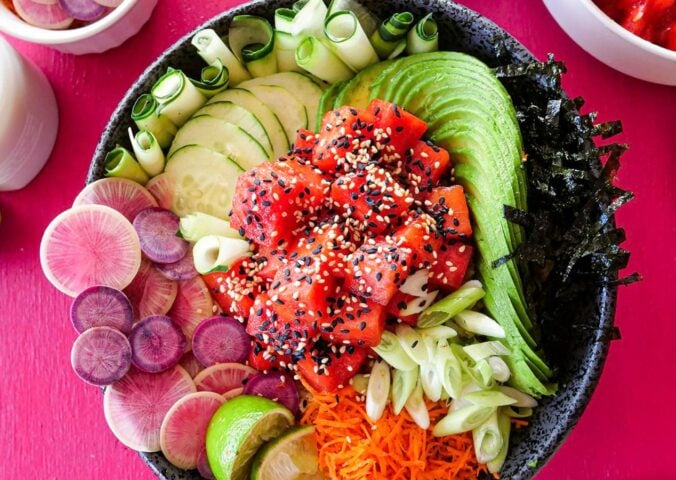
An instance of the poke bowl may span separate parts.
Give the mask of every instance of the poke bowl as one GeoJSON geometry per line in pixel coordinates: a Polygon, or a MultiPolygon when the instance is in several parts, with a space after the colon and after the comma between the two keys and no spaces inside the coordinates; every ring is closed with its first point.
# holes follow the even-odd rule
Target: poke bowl
{"type": "MultiPolygon", "coordinates": [[[[533,324],[524,335],[537,337],[538,350],[546,361],[541,368],[549,373],[539,372],[546,381],[532,380],[539,386],[531,391],[528,382],[515,384],[538,397],[537,404],[527,421],[516,422],[520,428],[513,428],[508,438],[509,451],[499,473],[505,478],[531,478],[557,450],[575,425],[591,396],[601,374],[610,342],[616,334],[613,323],[617,285],[623,281],[617,278],[618,270],[626,264],[628,254],[617,246],[624,237],[615,227],[612,214],[616,208],[629,199],[631,195],[614,186],[612,182],[623,147],[613,144],[596,147],[595,136],[606,138],[618,132],[620,128],[616,122],[594,125],[594,115],[582,115],[579,110],[584,102],[580,99],[569,99],[560,87],[560,78],[566,67],[550,58],[541,62],[505,31],[480,15],[456,3],[437,0],[378,2],[370,0],[358,2],[379,19],[386,19],[398,12],[408,12],[412,18],[425,19],[431,12],[438,28],[439,54],[423,53],[430,62],[478,62],[474,65],[486,64],[476,68],[495,79],[492,84],[502,100],[509,98],[514,107],[504,107],[513,117],[522,138],[523,152],[514,170],[517,177],[523,175],[527,186],[520,190],[524,202],[528,202],[528,213],[523,209],[500,204],[496,214],[490,213],[499,222],[509,222],[525,232],[524,239],[516,250],[506,252],[504,256],[495,256],[478,268],[487,287],[491,284],[491,272],[513,262],[518,263],[523,281],[523,292],[528,304],[526,315],[532,317],[533,324]]],[[[191,78],[199,78],[205,62],[196,53],[195,35],[210,28],[222,36],[246,15],[267,18],[272,24],[276,9],[285,8],[291,12],[291,2],[259,0],[237,7],[214,18],[179,40],[147,68],[127,93],[112,116],[96,149],[86,181],[91,186],[121,167],[124,162],[133,163],[124,147],[132,140],[133,151],[138,154],[130,129],[132,116],[138,117],[139,99],[165,81],[180,72],[191,78]]],[[[159,451],[139,453],[149,467],[162,479],[199,479],[201,475],[194,470],[184,470],[175,466],[159,451]]],[[[181,146],[176,144],[183,131],[179,129],[169,151],[169,158],[178,158],[180,150],[194,148],[194,136],[183,138],[181,146]]],[[[415,101],[426,93],[413,91],[401,106],[404,110],[411,105],[418,105],[418,110],[411,108],[412,115],[422,110],[421,118],[425,121],[423,103],[415,101]]],[[[247,191],[261,194],[256,178],[258,165],[250,169],[240,168],[239,179],[251,175],[251,185],[247,191]]],[[[442,146],[448,148],[452,159],[462,157],[466,144],[443,143],[443,137],[431,135],[432,140],[441,139],[442,146]]],[[[307,112],[312,107],[306,106],[305,128],[296,139],[296,143],[303,142],[315,127],[314,117],[307,112]]],[[[399,102],[388,97],[371,112],[377,116],[382,109],[391,108],[393,118],[410,114],[401,112],[388,101],[399,102]]],[[[478,220],[479,204],[475,203],[481,195],[481,189],[472,189],[470,179],[467,185],[470,210],[477,204],[477,211],[471,214],[478,220]]],[[[270,109],[274,105],[279,118],[288,115],[283,110],[286,106],[283,99],[268,97],[270,109]]],[[[340,102],[333,96],[327,107],[322,107],[323,101],[313,107],[331,116],[340,102]]],[[[417,67],[414,63],[409,64],[405,61],[386,71],[395,76],[400,68],[409,68],[402,81],[417,67]]],[[[336,110],[335,115],[357,116],[353,125],[361,125],[357,110],[348,106],[345,110],[336,110]]],[[[322,383],[314,383],[305,376],[304,386],[309,392],[321,391],[322,383]]],[[[144,184],[148,179],[139,168],[130,177],[144,184]]],[[[332,87],[316,79],[309,79],[322,86],[322,100],[332,87]]],[[[320,122],[321,115],[317,117],[316,127],[330,131],[327,118],[320,122]]],[[[482,288],[471,281],[463,284],[457,291],[482,288]]],[[[449,323],[461,331],[468,326],[465,320],[452,318],[461,324],[449,323]]],[[[434,306],[415,311],[428,319],[432,318],[429,312],[434,306]]],[[[382,341],[369,344],[379,353],[384,350],[382,341]]],[[[423,325],[418,316],[418,327],[431,326],[444,329],[439,322],[423,325]]],[[[209,464],[214,466],[207,433],[207,453],[209,464]]],[[[256,234],[252,242],[265,242],[265,233],[256,234]]],[[[464,170],[459,165],[453,172],[456,177],[462,179],[464,170]]],[[[389,96],[387,82],[382,82],[380,93],[389,96]]],[[[478,477],[491,478],[486,468],[477,472],[478,477]]],[[[197,134],[207,142],[217,142],[211,134],[204,136],[197,134]]],[[[241,236],[252,222],[242,220],[241,236]]],[[[346,204],[359,202],[359,195],[352,195],[346,204]]],[[[494,334],[500,338],[505,336],[506,327],[501,334],[484,332],[488,338],[494,334]]],[[[513,374],[521,368],[510,363],[508,368],[513,374]]],[[[273,172],[272,176],[283,188],[285,183],[273,172]]],[[[477,237],[475,249],[482,250],[482,240],[477,237]]],[[[204,269],[205,272],[226,274],[226,271],[204,269]]],[[[292,154],[302,155],[304,149],[296,147],[292,154]]],[[[376,366],[388,363],[386,352],[381,355],[387,362],[376,362],[376,366]]],[[[136,217],[134,225],[142,239],[138,225],[141,221],[136,217]]],[[[252,300],[250,315],[258,311],[252,300]]],[[[495,384],[497,366],[489,382],[495,384]]],[[[367,398],[373,380],[367,380],[369,390],[364,390],[367,398]]],[[[369,289],[366,296],[372,298],[378,295],[369,289]]],[[[259,232],[271,233],[261,223],[259,232]]],[[[230,221],[234,224],[236,212],[234,206],[230,221]]],[[[399,336],[399,327],[404,323],[399,319],[395,330],[399,336]]],[[[318,70],[310,73],[320,77],[324,73],[318,70]]],[[[106,403],[107,420],[112,407],[106,403]]],[[[460,229],[460,222],[455,218],[453,225],[460,229]]],[[[192,338],[196,343],[199,324],[192,338]]],[[[219,295],[217,287],[211,289],[212,294],[219,295]]],[[[197,267],[198,250],[193,250],[197,267]]],[[[495,342],[491,343],[491,348],[501,349],[495,342]]],[[[193,153],[196,157],[201,162],[202,154],[193,153]]],[[[407,347],[415,350],[417,341],[407,347]]],[[[304,193],[293,191],[302,199],[304,193]]],[[[148,256],[141,239],[141,249],[148,256]]],[[[514,329],[508,336],[517,337],[514,329]]],[[[422,64],[434,68],[436,63],[422,64]]],[[[361,97],[353,95],[350,99],[354,101],[361,97]]],[[[436,149],[431,143],[425,143],[429,148],[436,149]]],[[[154,193],[153,187],[148,182],[148,189],[154,193]]],[[[220,472],[221,478],[232,478],[220,472]]],[[[491,299],[483,299],[490,307],[491,299]]],[[[183,116],[184,109],[175,111],[183,116]]],[[[460,105],[460,111],[470,107],[460,105]]],[[[213,149],[223,148],[213,143],[213,149]]],[[[373,82],[376,77],[371,75],[369,82],[373,82]]],[[[364,330],[365,326],[363,321],[359,329],[364,330]]],[[[417,301],[428,293],[421,293],[417,301]]],[[[230,42],[234,41],[231,29],[230,42]]],[[[389,368],[387,378],[389,392],[389,368]]],[[[506,232],[513,227],[505,226],[506,232]]],[[[369,83],[371,89],[377,84],[369,83]]],[[[274,146],[272,140],[267,148],[274,146]]],[[[120,437],[111,424],[114,433],[120,437]]],[[[441,74],[441,79],[449,79],[441,74]]],[[[321,256],[319,250],[314,255],[321,256]]],[[[349,340],[343,343],[350,346],[349,340]]],[[[389,147],[383,146],[381,152],[389,147]]],[[[166,146],[172,143],[170,138],[166,146]]]]}

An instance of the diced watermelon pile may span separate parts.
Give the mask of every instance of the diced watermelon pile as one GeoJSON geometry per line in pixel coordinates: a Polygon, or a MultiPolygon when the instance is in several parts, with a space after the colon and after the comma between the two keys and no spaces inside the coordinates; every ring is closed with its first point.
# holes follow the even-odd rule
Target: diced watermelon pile
{"type": "Polygon", "coordinates": [[[247,333],[253,338],[249,364],[260,370],[291,370],[303,376],[310,386],[327,392],[345,385],[367,359],[369,348],[377,345],[388,322],[404,322],[414,325],[418,316],[401,314],[415,297],[399,291],[410,275],[424,268],[429,273],[426,290],[447,293],[461,286],[472,259],[471,226],[463,187],[451,184],[451,159],[447,151],[421,139],[426,129],[426,123],[393,104],[375,99],[365,111],[348,106],[326,113],[319,133],[299,129],[292,151],[275,162],[263,164],[238,177],[231,215],[231,225],[256,246],[255,253],[226,272],[209,273],[205,278],[222,310],[247,323],[247,333]]]}

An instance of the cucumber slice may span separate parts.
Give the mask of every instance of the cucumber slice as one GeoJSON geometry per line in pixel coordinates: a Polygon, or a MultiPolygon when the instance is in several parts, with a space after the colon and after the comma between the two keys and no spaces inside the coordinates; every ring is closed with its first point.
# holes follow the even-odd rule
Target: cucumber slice
{"type": "Polygon", "coordinates": [[[263,77],[255,78],[242,83],[239,87],[247,89],[249,85],[267,85],[283,87],[286,90],[305,106],[308,118],[311,122],[316,118],[320,97],[322,96],[323,90],[319,84],[306,75],[298,72],[283,72],[263,77]]]}
{"type": "Polygon", "coordinates": [[[271,109],[279,119],[284,129],[289,144],[293,143],[298,129],[305,129],[308,125],[308,116],[304,105],[300,102],[284,88],[278,86],[262,85],[249,85],[246,89],[254,95],[271,109]]]}
{"type": "Polygon", "coordinates": [[[259,120],[255,115],[248,110],[232,102],[217,102],[206,105],[197,112],[195,116],[204,115],[210,115],[238,126],[244,130],[262,145],[268,155],[268,159],[273,159],[273,150],[272,145],[265,129],[259,120]]]}
{"type": "Polygon", "coordinates": [[[231,88],[211,98],[207,105],[218,102],[229,101],[242,107],[250,111],[261,123],[265,129],[272,146],[274,156],[277,157],[281,156],[288,152],[290,145],[284,130],[279,119],[268,106],[249,91],[237,88],[231,88]]]}
{"type": "Polygon", "coordinates": [[[168,162],[165,173],[174,179],[174,191],[171,210],[179,216],[183,216],[196,212],[203,212],[226,220],[231,206],[237,176],[244,171],[239,165],[227,157],[202,146],[189,145],[176,150],[168,162]]]}
{"type": "Polygon", "coordinates": [[[172,161],[172,155],[179,149],[187,145],[200,145],[226,156],[246,170],[250,169],[268,160],[268,156],[263,147],[250,135],[242,128],[209,115],[202,115],[193,118],[184,125],[178,132],[169,152],[168,163],[172,161]]]}

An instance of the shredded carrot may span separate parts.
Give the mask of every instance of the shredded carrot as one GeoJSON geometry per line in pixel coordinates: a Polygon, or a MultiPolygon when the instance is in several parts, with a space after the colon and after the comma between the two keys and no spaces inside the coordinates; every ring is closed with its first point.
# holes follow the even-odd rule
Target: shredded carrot
{"type": "MultiPolygon", "coordinates": [[[[424,430],[417,426],[405,410],[395,416],[389,405],[380,420],[374,424],[367,418],[363,398],[349,386],[336,393],[323,393],[313,392],[301,420],[302,424],[314,424],[319,451],[319,463],[324,474],[332,480],[427,480],[476,479],[480,472],[486,472],[486,467],[478,463],[474,454],[472,437],[469,433],[436,438],[431,433],[431,429],[424,430]]],[[[427,402],[432,426],[448,412],[445,404],[427,402]]]]}

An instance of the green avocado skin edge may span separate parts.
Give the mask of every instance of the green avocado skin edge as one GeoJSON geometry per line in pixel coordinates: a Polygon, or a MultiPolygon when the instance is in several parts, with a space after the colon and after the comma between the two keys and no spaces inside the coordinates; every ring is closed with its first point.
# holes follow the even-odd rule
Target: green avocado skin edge
{"type": "Polygon", "coordinates": [[[505,205],[527,211],[526,176],[521,166],[523,155],[521,134],[511,98],[501,83],[486,65],[474,57],[458,52],[434,52],[409,56],[393,61],[378,63],[364,70],[334,93],[334,106],[345,104],[364,108],[370,99],[379,98],[399,105],[429,123],[427,137],[450,152],[455,165],[455,180],[464,187],[472,215],[475,241],[478,249],[478,271],[487,294],[485,301],[487,310],[505,329],[507,336],[503,341],[513,354],[506,358],[512,372],[510,384],[535,397],[554,394],[555,386],[548,382],[553,372],[537,352],[518,267],[513,259],[494,269],[491,263],[515,250],[525,238],[522,227],[507,221],[503,213],[505,205]]]}

